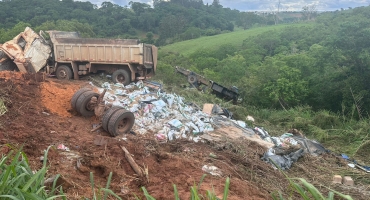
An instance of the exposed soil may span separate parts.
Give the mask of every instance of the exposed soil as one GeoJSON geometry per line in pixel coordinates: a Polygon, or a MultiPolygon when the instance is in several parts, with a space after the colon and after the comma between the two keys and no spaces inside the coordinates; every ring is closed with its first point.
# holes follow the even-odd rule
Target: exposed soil
{"type": "MultiPolygon", "coordinates": [[[[22,146],[33,169],[38,170],[42,165],[40,158],[49,146],[63,144],[71,149],[68,152],[51,147],[48,157],[48,177],[58,174],[62,176],[63,189],[67,194],[69,199],[91,198],[90,171],[94,176],[95,184],[100,187],[105,187],[110,171],[113,175],[110,188],[124,199],[134,199],[135,195],[143,197],[140,187],[145,186],[149,193],[157,199],[174,199],[173,186],[175,183],[182,199],[190,198],[190,188],[199,182],[204,173],[201,169],[203,165],[214,165],[221,169],[222,177],[207,175],[200,188],[200,193],[205,194],[205,190],[214,190],[218,197],[222,197],[226,177],[230,177],[230,183],[229,199],[271,199],[271,193],[280,191],[287,197],[292,195],[288,182],[282,173],[259,159],[265,150],[255,143],[242,140],[236,141],[226,141],[215,143],[196,143],[184,140],[176,140],[169,143],[158,143],[151,132],[145,135],[134,135],[130,134],[112,138],[101,129],[95,132],[89,132],[97,121],[95,117],[89,118],[82,117],[72,110],[70,100],[75,91],[89,83],[85,81],[62,81],[51,78],[42,83],[20,73],[8,72],[0,72],[0,97],[4,100],[8,110],[6,114],[0,117],[0,141],[2,153],[7,153],[10,149],[3,144],[11,144],[18,147],[22,146]],[[120,146],[125,146],[139,165],[143,168],[148,167],[149,176],[145,178],[138,178],[126,159],[120,146]],[[209,157],[210,153],[214,154],[217,158],[209,157]]],[[[286,172],[289,177],[302,177],[320,188],[326,196],[328,190],[320,185],[335,189],[346,194],[350,194],[354,199],[369,199],[369,185],[364,180],[369,180],[370,176],[358,170],[348,168],[344,161],[331,154],[318,157],[306,156],[298,161],[290,170],[286,172]],[[334,174],[351,175],[356,183],[356,187],[347,187],[330,185],[334,174]]]]}

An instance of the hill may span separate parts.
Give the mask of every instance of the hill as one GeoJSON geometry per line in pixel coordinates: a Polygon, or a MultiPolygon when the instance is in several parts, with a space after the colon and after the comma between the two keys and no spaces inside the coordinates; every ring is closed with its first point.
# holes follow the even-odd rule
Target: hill
{"type": "Polygon", "coordinates": [[[276,32],[280,31],[284,28],[289,27],[297,27],[297,28],[301,27],[310,26],[310,23],[301,23],[297,24],[282,24],[275,26],[268,26],[253,28],[245,30],[240,30],[228,33],[220,34],[219,35],[203,37],[195,39],[183,41],[161,47],[160,50],[163,53],[173,52],[174,53],[178,53],[182,55],[187,56],[197,51],[202,49],[207,50],[217,50],[220,46],[225,45],[232,45],[241,48],[244,40],[248,39],[250,37],[254,37],[265,32],[271,31],[276,32]]]}

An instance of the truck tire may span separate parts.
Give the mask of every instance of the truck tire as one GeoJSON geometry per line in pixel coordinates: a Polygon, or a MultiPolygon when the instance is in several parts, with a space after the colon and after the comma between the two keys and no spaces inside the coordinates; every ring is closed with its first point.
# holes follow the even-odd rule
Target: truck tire
{"type": "Polygon", "coordinates": [[[77,100],[80,96],[82,94],[88,91],[93,91],[89,88],[82,88],[80,89],[74,93],[74,94],[71,99],[71,105],[74,110],[76,110],[76,106],[77,100]]]}
{"type": "Polygon", "coordinates": [[[107,111],[106,112],[103,116],[102,121],[102,126],[104,130],[108,132],[108,124],[110,119],[115,112],[121,109],[122,109],[124,108],[120,107],[114,106],[116,107],[112,107],[107,111]]]}
{"type": "Polygon", "coordinates": [[[88,91],[86,92],[81,94],[78,98],[76,102],[76,108],[77,112],[83,116],[88,117],[90,117],[94,115],[94,106],[90,104],[90,101],[92,97],[94,97],[98,98],[99,96],[99,94],[92,91],[88,91]]]}
{"type": "Polygon", "coordinates": [[[111,116],[111,117],[108,123],[108,131],[110,134],[110,135],[114,137],[120,134],[126,133],[130,131],[132,128],[134,124],[135,120],[134,114],[132,112],[122,109],[117,111],[111,116]]]}
{"type": "Polygon", "coordinates": [[[56,75],[58,79],[63,79],[67,80],[72,79],[73,75],[71,68],[65,65],[62,65],[58,67],[56,71],[56,75]]]}
{"type": "Polygon", "coordinates": [[[130,84],[131,80],[130,75],[128,71],[123,69],[118,69],[120,70],[116,70],[112,75],[112,79],[114,83],[123,83],[121,84],[126,85],[130,84]]]}
{"type": "Polygon", "coordinates": [[[188,82],[192,84],[198,83],[196,82],[198,81],[196,75],[191,74],[189,75],[188,76],[188,82]]]}

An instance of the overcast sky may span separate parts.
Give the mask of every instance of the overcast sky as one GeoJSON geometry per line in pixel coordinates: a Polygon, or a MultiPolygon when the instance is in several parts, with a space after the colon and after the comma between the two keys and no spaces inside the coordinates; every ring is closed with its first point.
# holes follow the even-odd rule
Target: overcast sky
{"type": "MultiPolygon", "coordinates": [[[[302,7],[306,5],[315,5],[318,11],[330,11],[339,10],[342,8],[346,9],[350,7],[370,6],[370,0],[280,0],[280,10],[285,11],[298,11],[302,10],[302,7]]],[[[279,0],[219,0],[224,7],[228,7],[232,9],[236,9],[242,11],[265,11],[276,10],[278,6],[279,0]]],[[[109,1],[115,4],[122,6],[128,5],[131,0],[90,0],[90,2],[99,6],[105,1],[109,1]]],[[[152,0],[132,0],[144,3],[152,4],[152,0]]],[[[204,4],[208,3],[211,4],[213,0],[203,0],[204,4]]],[[[87,1],[85,0],[79,0],[82,1],[87,1]]]]}

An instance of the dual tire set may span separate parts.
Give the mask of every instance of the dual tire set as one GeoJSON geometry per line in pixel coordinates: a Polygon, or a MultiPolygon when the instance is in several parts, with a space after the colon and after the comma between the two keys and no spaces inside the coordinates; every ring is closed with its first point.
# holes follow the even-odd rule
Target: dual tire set
{"type": "MultiPolygon", "coordinates": [[[[124,109],[125,108],[115,106],[108,109],[104,114],[102,118],[102,126],[104,130],[108,132],[111,136],[115,137],[115,136],[129,132],[132,128],[134,124],[135,120],[133,113],[124,109]]],[[[94,97],[98,98],[99,94],[88,88],[83,88],[79,90],[72,96],[71,103],[72,108],[80,114],[85,117],[90,117],[94,116],[94,109],[95,105],[91,104],[91,98],[94,97]]]]}
{"type": "MultiPolygon", "coordinates": [[[[115,71],[114,71],[112,75],[112,79],[114,83],[123,83],[121,84],[126,85],[130,84],[131,80],[130,73],[128,70],[124,69],[119,69],[115,71]]],[[[73,74],[72,70],[69,66],[65,65],[59,65],[56,71],[56,75],[58,79],[64,79],[68,80],[73,78],[73,74]]],[[[1,65],[0,67],[0,72],[1,70],[1,65]]]]}

